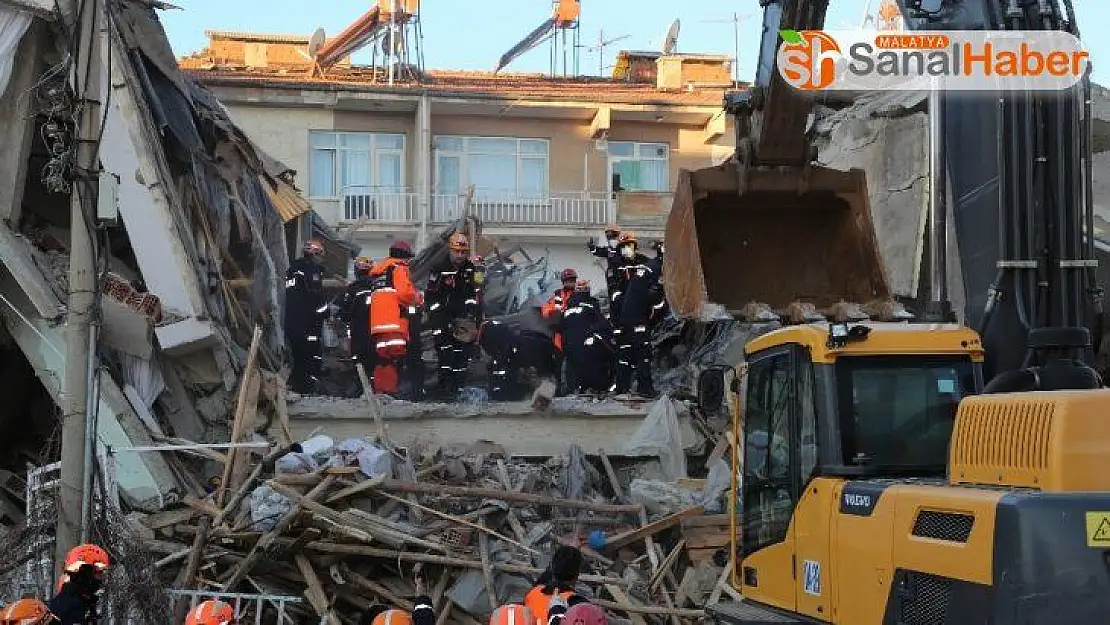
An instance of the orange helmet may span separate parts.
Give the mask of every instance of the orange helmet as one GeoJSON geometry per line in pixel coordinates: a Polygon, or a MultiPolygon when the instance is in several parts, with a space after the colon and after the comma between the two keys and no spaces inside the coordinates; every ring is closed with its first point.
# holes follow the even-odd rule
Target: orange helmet
{"type": "Polygon", "coordinates": [[[0,610],[0,625],[45,625],[55,620],[45,604],[37,599],[30,598],[19,600],[0,610]]]}
{"type": "Polygon", "coordinates": [[[530,609],[523,605],[517,604],[509,604],[496,609],[491,616],[490,621],[490,625],[530,625],[537,622],[530,609]]]}
{"type": "Polygon", "coordinates": [[[450,238],[448,244],[449,249],[451,252],[464,253],[469,253],[470,247],[469,241],[466,235],[461,233],[455,233],[450,238]]]}
{"type": "Polygon", "coordinates": [[[638,240],[634,232],[626,231],[621,233],[618,239],[618,244],[622,245],[630,243],[638,246],[638,240]]]}
{"type": "Polygon", "coordinates": [[[108,555],[101,547],[91,544],[85,544],[73,548],[68,552],[64,562],[64,571],[67,573],[76,573],[85,565],[90,565],[101,571],[107,569],[110,565],[110,559],[108,555]]]}
{"type": "Polygon", "coordinates": [[[412,619],[411,614],[405,611],[397,609],[390,609],[376,616],[372,621],[372,625],[412,625],[412,619]]]}
{"type": "Polygon", "coordinates": [[[620,227],[615,223],[610,223],[605,226],[604,232],[607,234],[616,234],[620,233],[620,227]]]}
{"type": "Polygon", "coordinates": [[[235,610],[228,604],[218,600],[208,600],[199,604],[194,608],[190,610],[186,618],[185,625],[229,625],[235,621],[235,610]]]}
{"type": "Polygon", "coordinates": [[[303,251],[306,255],[319,255],[324,253],[324,248],[322,240],[315,238],[309,240],[304,244],[303,251]]]}
{"type": "Polygon", "coordinates": [[[369,274],[373,267],[373,261],[371,258],[359,256],[361,257],[356,258],[354,262],[354,269],[356,276],[361,276],[369,274]]]}

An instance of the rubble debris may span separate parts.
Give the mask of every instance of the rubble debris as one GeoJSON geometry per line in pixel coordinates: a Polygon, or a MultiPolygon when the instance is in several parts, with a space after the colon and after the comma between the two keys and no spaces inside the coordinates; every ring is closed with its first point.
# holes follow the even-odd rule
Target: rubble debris
{"type": "MultiPolygon", "coordinates": [[[[495,606],[521,599],[558,544],[581,546],[590,568],[581,577],[581,592],[614,614],[645,624],[661,617],[680,624],[701,619],[701,592],[689,570],[708,566],[718,578],[709,552],[718,542],[719,515],[705,515],[700,492],[687,491],[671,510],[658,505],[660,487],[652,492],[656,513],[624,500],[623,493],[641,494],[639,483],[621,484],[606,454],[599,454],[597,465],[580,446],[569,447],[566,454],[539,462],[508,458],[499,446],[485,443],[463,448],[398,448],[379,437],[335,442],[323,434],[301,444],[275,448],[264,457],[243,455],[250,464],[243,478],[230,471],[228,481],[206,496],[188,499],[183,506],[148,515],[137,515],[163,578],[184,580],[186,586],[231,592],[255,590],[306,597],[304,603],[288,607],[297,623],[324,618],[344,620],[376,601],[408,610],[418,572],[434,589],[438,608],[449,610],[448,622],[483,623],[495,606]],[[601,538],[600,550],[584,546],[588,542],[601,538]],[[365,461],[370,450],[377,452],[371,467],[365,461]]],[[[667,398],[659,410],[674,417],[677,410],[667,398]]]]}

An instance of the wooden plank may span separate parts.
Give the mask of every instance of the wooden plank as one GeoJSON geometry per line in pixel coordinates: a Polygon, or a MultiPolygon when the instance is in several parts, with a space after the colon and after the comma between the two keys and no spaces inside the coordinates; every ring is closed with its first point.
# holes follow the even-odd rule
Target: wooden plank
{"type": "MultiPolygon", "coordinates": [[[[255,325],[246,363],[243,369],[235,411],[230,439],[232,443],[239,442],[244,435],[245,424],[244,420],[245,414],[246,395],[250,389],[249,379],[254,373],[262,336],[262,326],[255,325]]],[[[225,465],[220,485],[217,490],[215,500],[218,507],[223,507],[225,494],[232,475],[232,470],[238,450],[232,447],[228,452],[228,461],[225,465]]]]}
{"type": "Polygon", "coordinates": [[[624,505],[604,504],[587,501],[571,500],[520,492],[508,492],[503,489],[496,489],[406,482],[397,480],[387,480],[379,488],[384,491],[421,493],[452,496],[471,497],[482,499],[491,499],[511,502],[588,510],[601,513],[616,514],[637,514],[642,509],[641,505],[624,505]]]}
{"type": "Polygon", "coordinates": [[[662,582],[664,578],[664,574],[670,572],[671,568],[683,552],[686,546],[686,541],[682,540],[673,548],[660,565],[660,569],[653,574],[652,578],[648,581],[649,592],[654,593],[662,582]]]}
{"type": "Polygon", "coordinates": [[[730,528],[730,514],[707,514],[705,515],[693,516],[683,518],[681,522],[683,528],[692,527],[719,527],[730,528]]]}
{"type": "Polygon", "coordinates": [[[598,454],[602,463],[611,487],[613,489],[616,500],[623,502],[625,499],[618,477],[611,463],[609,458],[603,449],[599,449],[598,454]]]}
{"type": "MultiPolygon", "coordinates": [[[[629,618],[634,625],[647,625],[647,622],[641,614],[635,610],[636,606],[622,589],[618,586],[614,584],[607,584],[605,587],[613,598],[615,602],[615,609],[621,610],[628,614],[629,618]]],[[[594,603],[600,606],[600,601],[595,600],[594,603]]]]}
{"type": "Polygon", "coordinates": [[[152,530],[156,530],[190,521],[200,514],[198,510],[188,507],[170,510],[166,510],[149,515],[141,520],[142,525],[152,530]]]}
{"type": "Polygon", "coordinates": [[[374,394],[373,389],[362,363],[356,363],[356,368],[363,390],[363,395],[369,405],[370,411],[378,430],[378,439],[380,443],[388,449],[389,446],[386,427],[382,415],[381,407],[374,394]]]}
{"type": "Polygon", "coordinates": [[[704,508],[696,506],[662,518],[637,529],[617,535],[606,541],[605,549],[617,549],[639,541],[679,524],[683,518],[704,514],[704,508]]]}

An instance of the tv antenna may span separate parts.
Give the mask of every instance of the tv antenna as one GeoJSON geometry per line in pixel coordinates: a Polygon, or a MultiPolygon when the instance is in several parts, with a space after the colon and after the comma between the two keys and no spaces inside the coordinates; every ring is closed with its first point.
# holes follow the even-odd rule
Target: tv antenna
{"type": "Polygon", "coordinates": [[[732,24],[734,31],[734,55],[733,66],[734,82],[740,83],[739,57],[740,53],[740,23],[750,18],[752,14],[742,14],[734,11],[729,19],[706,20],[701,23],[710,24],[732,24]]]}
{"type": "Polygon", "coordinates": [[[629,35],[625,35],[608,39],[605,39],[603,30],[599,28],[597,42],[591,46],[579,46],[584,48],[589,52],[598,54],[598,60],[599,66],[598,75],[603,77],[605,68],[604,63],[604,53],[606,48],[618,42],[629,38],[629,35]]]}

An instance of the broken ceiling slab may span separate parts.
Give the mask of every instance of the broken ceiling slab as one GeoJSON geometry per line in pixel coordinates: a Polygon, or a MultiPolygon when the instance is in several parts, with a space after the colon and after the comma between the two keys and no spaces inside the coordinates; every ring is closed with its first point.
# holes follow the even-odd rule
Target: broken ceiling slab
{"type": "Polygon", "coordinates": [[[45,319],[56,319],[65,311],[64,304],[56,295],[34,259],[35,249],[27,239],[14,233],[5,225],[0,224],[0,262],[7,270],[34,307],[36,316],[45,319]]]}
{"type": "MultiPolygon", "coordinates": [[[[16,315],[10,310],[4,310],[4,319],[10,333],[32,366],[37,376],[57,404],[61,405],[66,363],[65,326],[53,326],[21,309],[16,315]]],[[[181,484],[161,455],[148,453],[120,456],[116,471],[120,493],[130,505],[142,510],[154,511],[177,499],[181,492],[181,484]]],[[[97,439],[99,451],[103,453],[109,447],[119,449],[135,446],[151,445],[152,441],[142,422],[112,377],[101,373],[100,378],[100,399],[98,407],[97,439]]],[[[9,293],[14,286],[14,280],[0,280],[0,292],[9,293]]]]}
{"type": "MultiPolygon", "coordinates": [[[[382,406],[390,440],[398,444],[406,444],[413,441],[430,442],[443,446],[469,445],[478,440],[502,446],[509,455],[519,457],[547,457],[563,455],[570,445],[577,444],[591,454],[601,448],[614,457],[636,433],[647,414],[647,405],[633,407],[614,401],[588,401],[571,397],[560,397],[553,400],[551,416],[534,416],[530,402],[494,402],[483,404],[450,404],[385,401],[382,406]]],[[[376,435],[376,427],[366,400],[317,397],[303,397],[289,404],[290,426],[294,439],[301,440],[308,437],[317,429],[336,440],[376,435]]],[[[687,415],[679,416],[683,446],[689,454],[704,447],[704,438],[693,428],[687,415]]],[[[654,457],[654,453],[645,453],[634,456],[654,457]]]]}
{"type": "Polygon", "coordinates": [[[213,324],[209,321],[193,318],[188,318],[177,322],[155,327],[155,333],[159,346],[166,355],[172,356],[196,352],[209,347],[215,346],[218,342],[213,324]]]}
{"type": "Polygon", "coordinates": [[[101,301],[102,321],[102,339],[107,346],[117,350],[140,358],[149,359],[153,352],[153,324],[150,317],[142,314],[125,304],[111,297],[102,297],[101,301]]]}

